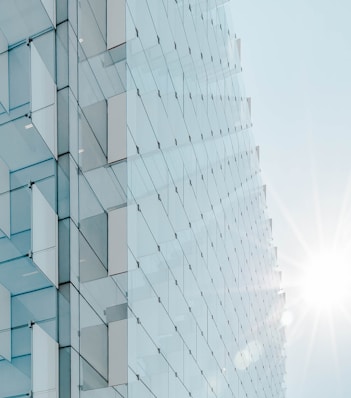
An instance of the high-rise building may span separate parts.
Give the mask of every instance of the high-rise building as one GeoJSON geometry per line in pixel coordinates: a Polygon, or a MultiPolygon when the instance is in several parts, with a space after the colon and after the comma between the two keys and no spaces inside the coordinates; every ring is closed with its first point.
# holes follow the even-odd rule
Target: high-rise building
{"type": "Polygon", "coordinates": [[[243,398],[283,398],[284,358],[284,332],[279,321],[285,298],[279,291],[280,280],[265,203],[265,190],[260,178],[258,151],[252,140],[249,99],[245,97],[240,78],[240,43],[229,26],[228,2],[223,0],[0,0],[0,397],[75,398],[243,398]]]}

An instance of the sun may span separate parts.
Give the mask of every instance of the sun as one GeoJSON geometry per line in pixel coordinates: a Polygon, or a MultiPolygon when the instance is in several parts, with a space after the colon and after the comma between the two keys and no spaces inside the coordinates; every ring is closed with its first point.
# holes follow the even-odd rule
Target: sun
{"type": "Polygon", "coordinates": [[[344,250],[324,250],[318,253],[311,254],[307,260],[303,265],[300,284],[301,294],[301,298],[306,305],[312,309],[323,310],[334,309],[343,305],[345,301],[351,297],[351,263],[344,250]]]}
{"type": "Polygon", "coordinates": [[[310,362],[317,346],[316,342],[323,338],[323,343],[328,343],[332,354],[333,365],[339,370],[338,353],[338,331],[351,325],[351,242],[341,242],[340,246],[332,242],[330,246],[320,244],[321,250],[313,250],[306,248],[304,260],[294,262],[295,277],[290,279],[288,287],[293,296],[281,319],[281,325],[286,328],[289,341],[299,341],[302,337],[307,340],[303,372],[307,375],[310,362]]]}

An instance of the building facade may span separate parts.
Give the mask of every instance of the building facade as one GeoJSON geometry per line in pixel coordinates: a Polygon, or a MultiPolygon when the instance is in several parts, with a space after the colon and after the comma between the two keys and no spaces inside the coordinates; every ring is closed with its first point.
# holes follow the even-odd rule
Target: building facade
{"type": "Polygon", "coordinates": [[[0,0],[0,397],[77,398],[235,398],[280,398],[284,396],[284,332],[280,322],[284,302],[271,234],[271,222],[266,214],[265,189],[261,182],[258,150],[253,143],[249,101],[241,84],[240,43],[230,25],[229,2],[224,0],[0,0]]]}

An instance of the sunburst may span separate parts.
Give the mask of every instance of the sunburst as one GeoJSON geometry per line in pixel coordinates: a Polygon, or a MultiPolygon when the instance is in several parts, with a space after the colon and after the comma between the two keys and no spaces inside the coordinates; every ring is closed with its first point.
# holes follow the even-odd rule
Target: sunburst
{"type": "Polygon", "coordinates": [[[322,311],[329,309],[335,310],[349,299],[351,298],[351,269],[349,261],[350,253],[344,248],[334,248],[332,249],[323,249],[316,253],[311,253],[302,265],[303,269],[301,274],[299,283],[301,298],[308,307],[322,311]]]}
{"type": "Polygon", "coordinates": [[[318,345],[322,335],[324,343],[329,344],[328,348],[324,347],[332,356],[330,360],[337,375],[340,371],[339,356],[341,348],[338,344],[338,326],[343,325],[351,328],[351,215],[350,199],[351,193],[350,186],[346,190],[345,195],[341,196],[341,205],[339,211],[339,215],[335,221],[335,230],[323,223],[323,213],[315,185],[313,201],[315,210],[311,222],[315,222],[315,242],[311,237],[307,238],[276,193],[271,188],[270,192],[284,219],[293,233],[296,241],[302,249],[294,259],[279,251],[279,257],[285,269],[289,268],[288,273],[285,277],[284,286],[287,291],[287,308],[283,315],[282,323],[287,329],[288,344],[294,346],[294,342],[301,338],[306,340],[306,349],[303,353],[303,374],[307,377],[309,367],[317,350],[321,349],[318,345]],[[314,242],[313,247],[306,242],[314,242]]]}

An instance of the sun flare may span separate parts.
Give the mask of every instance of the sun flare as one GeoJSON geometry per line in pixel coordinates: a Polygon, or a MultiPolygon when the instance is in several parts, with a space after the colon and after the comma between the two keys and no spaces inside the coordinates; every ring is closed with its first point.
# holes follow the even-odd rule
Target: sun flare
{"type": "Polygon", "coordinates": [[[301,297],[307,306],[320,310],[329,309],[343,305],[344,301],[350,297],[351,291],[351,264],[348,260],[347,256],[341,251],[325,251],[317,254],[311,255],[304,265],[302,275],[300,286],[301,290],[301,297]]]}

